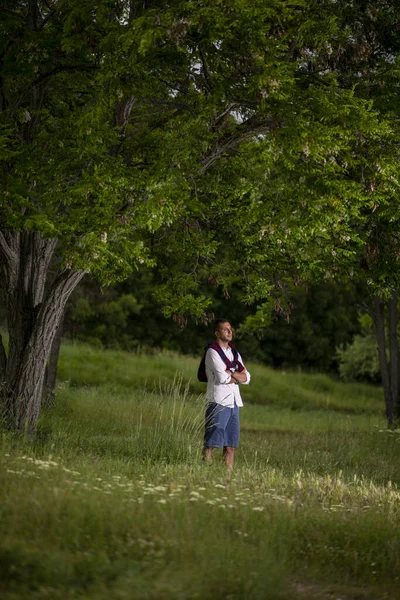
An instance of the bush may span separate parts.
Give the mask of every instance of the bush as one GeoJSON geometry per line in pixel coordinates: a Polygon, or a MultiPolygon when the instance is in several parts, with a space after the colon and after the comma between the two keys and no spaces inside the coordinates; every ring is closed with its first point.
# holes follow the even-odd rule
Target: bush
{"type": "Polygon", "coordinates": [[[381,383],[381,379],[378,354],[377,343],[375,335],[371,333],[366,335],[356,335],[352,343],[346,348],[342,346],[337,349],[337,355],[339,362],[339,373],[341,378],[345,380],[354,380],[354,379],[367,381],[373,383],[381,383]]]}

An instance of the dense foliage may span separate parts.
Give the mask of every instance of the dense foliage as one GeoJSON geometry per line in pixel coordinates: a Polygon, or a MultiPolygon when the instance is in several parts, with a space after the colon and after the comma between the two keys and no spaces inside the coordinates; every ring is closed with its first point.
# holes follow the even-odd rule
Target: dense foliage
{"type": "Polygon", "coordinates": [[[378,293],[397,285],[397,209],[392,206],[397,196],[397,95],[399,38],[394,3],[300,1],[293,5],[280,1],[173,1],[166,5],[155,0],[140,3],[129,1],[6,0],[0,12],[1,54],[0,119],[1,196],[0,203],[0,271],[6,295],[9,342],[8,356],[0,342],[0,372],[3,403],[14,427],[33,429],[37,418],[46,361],[68,297],[87,271],[107,283],[143,267],[158,265],[162,280],[157,296],[167,314],[209,320],[211,298],[202,292],[206,281],[228,291],[234,286],[241,288],[243,302],[268,302],[257,311],[262,323],[273,296],[288,280],[363,276],[378,293]]]}

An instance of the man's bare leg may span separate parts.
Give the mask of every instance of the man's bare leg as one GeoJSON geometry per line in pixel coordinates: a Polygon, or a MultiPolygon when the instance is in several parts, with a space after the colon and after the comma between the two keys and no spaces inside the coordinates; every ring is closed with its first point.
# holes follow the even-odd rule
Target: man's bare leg
{"type": "Polygon", "coordinates": [[[223,456],[225,463],[226,467],[233,470],[234,462],[235,448],[233,447],[225,446],[223,449],[223,456]]]}
{"type": "Polygon", "coordinates": [[[203,447],[203,461],[206,462],[211,462],[212,460],[213,447],[203,447]]]}

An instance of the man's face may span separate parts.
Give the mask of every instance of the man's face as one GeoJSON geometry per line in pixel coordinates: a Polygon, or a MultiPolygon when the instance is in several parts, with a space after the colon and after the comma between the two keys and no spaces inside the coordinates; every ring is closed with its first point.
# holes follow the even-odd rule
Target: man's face
{"type": "Polygon", "coordinates": [[[232,328],[229,322],[224,322],[220,324],[218,329],[215,334],[218,341],[220,341],[226,344],[228,343],[232,340],[233,334],[232,328]]]}

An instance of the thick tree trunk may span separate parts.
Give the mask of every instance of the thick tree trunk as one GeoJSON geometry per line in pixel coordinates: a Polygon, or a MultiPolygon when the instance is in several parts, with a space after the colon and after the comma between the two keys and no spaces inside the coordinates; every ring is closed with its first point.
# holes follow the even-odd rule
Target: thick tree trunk
{"type": "Polygon", "coordinates": [[[84,272],[75,272],[69,269],[61,270],[45,292],[46,281],[51,259],[56,245],[56,240],[45,240],[39,232],[5,233],[0,232],[0,268],[4,278],[7,301],[7,315],[9,335],[9,351],[0,387],[3,412],[11,427],[22,432],[33,433],[40,413],[46,365],[57,329],[63,316],[65,305],[71,293],[83,276],[84,272]]]}
{"type": "Polygon", "coordinates": [[[378,347],[379,362],[384,392],[385,405],[386,409],[385,413],[387,418],[389,427],[392,427],[394,422],[394,410],[392,398],[389,366],[387,362],[386,351],[385,318],[384,301],[379,297],[374,297],[374,317],[378,347]]]}
{"type": "Polygon", "coordinates": [[[44,407],[47,408],[54,405],[55,392],[59,354],[63,332],[63,328],[64,314],[57,329],[51,348],[50,355],[45,373],[44,394],[44,407]]]}

